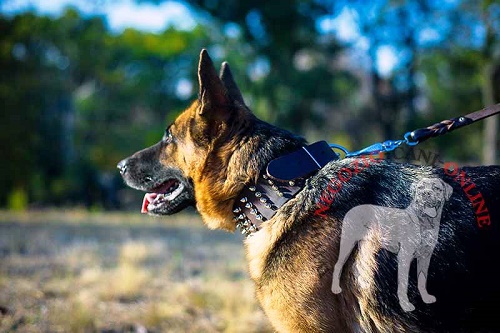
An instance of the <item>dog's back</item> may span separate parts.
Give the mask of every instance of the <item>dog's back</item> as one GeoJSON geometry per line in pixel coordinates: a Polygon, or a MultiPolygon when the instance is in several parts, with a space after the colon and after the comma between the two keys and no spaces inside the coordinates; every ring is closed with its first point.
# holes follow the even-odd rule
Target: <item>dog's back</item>
{"type": "Polygon", "coordinates": [[[363,330],[389,331],[452,332],[494,331],[500,328],[496,315],[499,309],[500,285],[497,281],[500,271],[496,263],[500,255],[500,166],[480,167],[451,170],[398,164],[386,162],[374,163],[345,182],[328,198],[324,194],[333,178],[337,179],[340,171],[353,165],[349,159],[331,163],[308,181],[308,187],[278,213],[276,218],[292,224],[279,238],[267,256],[265,272],[261,280],[260,299],[272,297],[273,291],[264,286],[280,286],[280,290],[294,290],[278,296],[280,304],[295,305],[302,309],[305,302],[311,311],[287,319],[294,329],[299,321],[310,323],[309,329],[324,327],[325,332],[333,329],[354,330],[357,322],[363,330]],[[399,305],[397,294],[397,256],[381,247],[367,246],[353,253],[346,265],[341,281],[344,292],[336,295],[330,291],[331,274],[339,253],[342,220],[351,208],[364,204],[404,208],[411,203],[411,184],[425,177],[439,177],[453,187],[453,194],[443,208],[438,240],[430,265],[427,288],[438,300],[432,304],[424,304],[418,296],[415,263],[410,267],[409,296],[417,308],[411,312],[404,312],[399,305]],[[326,215],[314,214],[315,208],[326,198],[330,207],[326,215]],[[349,327],[344,327],[344,321],[352,320],[349,327]],[[288,257],[287,264],[282,264],[284,255],[288,257]],[[362,289],[359,285],[359,281],[365,282],[362,289]]]}

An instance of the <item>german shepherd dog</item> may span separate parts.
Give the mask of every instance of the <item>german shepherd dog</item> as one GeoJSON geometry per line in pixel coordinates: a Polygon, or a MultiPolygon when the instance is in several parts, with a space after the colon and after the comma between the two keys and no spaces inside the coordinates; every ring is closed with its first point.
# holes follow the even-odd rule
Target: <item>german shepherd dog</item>
{"type": "MultiPolygon", "coordinates": [[[[500,166],[458,167],[452,163],[443,167],[419,166],[369,158],[360,159],[346,158],[333,160],[320,169],[304,177],[302,188],[288,200],[244,240],[250,275],[256,286],[256,296],[274,328],[283,332],[500,332],[500,166]],[[343,223],[356,214],[346,215],[353,207],[362,220],[351,224],[368,226],[339,261],[342,234],[349,232],[348,223],[343,231],[343,223]],[[428,203],[415,204],[415,186],[431,186],[422,196],[432,198],[428,203]],[[428,262],[422,267],[410,259],[425,255],[414,251],[427,251],[428,262]],[[388,211],[397,212],[401,218],[388,220],[388,211]],[[337,267],[338,281],[333,281],[334,266],[341,261],[341,267],[337,267]],[[450,188],[446,197],[441,196],[444,189],[439,179],[450,188]],[[400,271],[406,271],[406,281],[398,277],[400,271]],[[380,207],[381,215],[374,215],[375,207],[380,207]],[[405,270],[398,270],[398,265],[407,265],[405,270]],[[364,216],[361,207],[368,207],[364,216]]],[[[238,220],[233,212],[241,192],[257,183],[271,161],[305,148],[307,144],[302,138],[257,119],[245,104],[227,63],[223,63],[219,77],[207,52],[202,50],[198,69],[199,97],[167,128],[161,141],[121,161],[118,166],[125,181],[130,187],[147,192],[142,207],[143,212],[153,215],[170,215],[194,204],[208,228],[235,231],[238,220]]]]}

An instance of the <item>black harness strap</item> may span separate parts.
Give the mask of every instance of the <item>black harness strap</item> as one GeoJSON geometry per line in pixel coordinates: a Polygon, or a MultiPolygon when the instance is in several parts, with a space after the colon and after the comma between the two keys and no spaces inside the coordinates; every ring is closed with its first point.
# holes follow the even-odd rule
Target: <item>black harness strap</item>
{"type": "Polygon", "coordinates": [[[267,174],[272,178],[279,181],[289,181],[305,177],[312,173],[317,171],[325,166],[330,161],[339,159],[339,156],[330,147],[326,141],[320,141],[301,148],[301,149],[273,160],[268,165],[267,170],[267,174]]]}

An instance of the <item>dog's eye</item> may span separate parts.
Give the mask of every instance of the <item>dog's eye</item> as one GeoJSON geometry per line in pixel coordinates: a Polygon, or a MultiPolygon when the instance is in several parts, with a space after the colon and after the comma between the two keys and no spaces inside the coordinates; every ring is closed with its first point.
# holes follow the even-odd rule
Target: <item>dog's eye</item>
{"type": "Polygon", "coordinates": [[[171,131],[170,133],[170,128],[167,128],[165,131],[164,135],[162,139],[165,143],[169,143],[172,142],[173,138],[171,131]]]}

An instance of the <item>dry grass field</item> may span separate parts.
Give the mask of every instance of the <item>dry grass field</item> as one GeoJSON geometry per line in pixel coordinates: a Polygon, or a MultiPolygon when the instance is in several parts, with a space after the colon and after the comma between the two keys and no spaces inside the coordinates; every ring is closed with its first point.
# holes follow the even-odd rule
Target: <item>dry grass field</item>
{"type": "Polygon", "coordinates": [[[254,298],[253,284],[247,275],[241,236],[206,229],[196,214],[187,214],[157,219],[133,213],[91,213],[80,211],[42,211],[23,213],[4,212],[0,213],[0,332],[271,332],[272,330],[254,298]]]}

